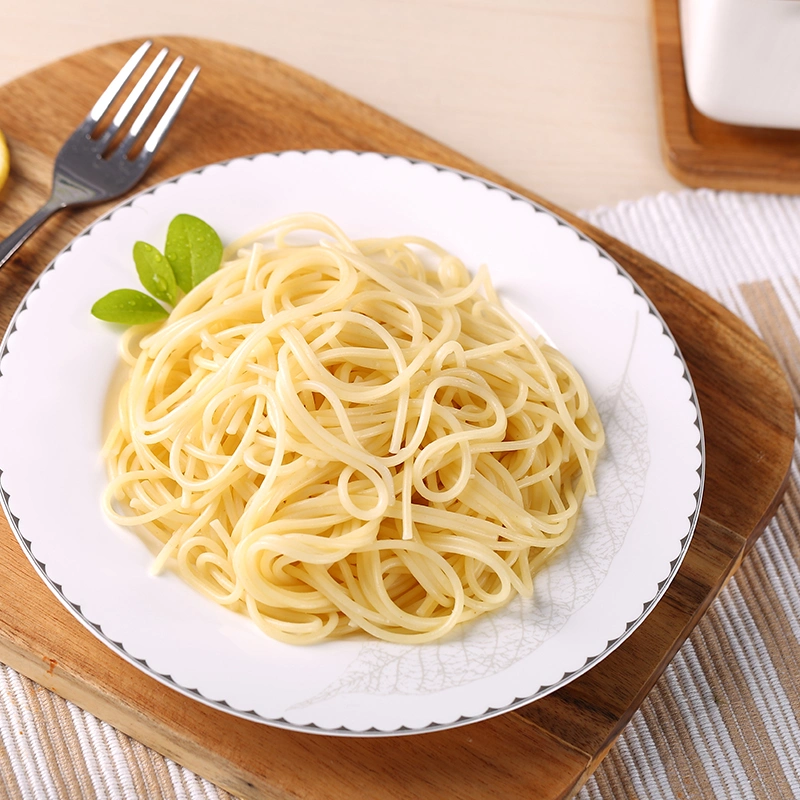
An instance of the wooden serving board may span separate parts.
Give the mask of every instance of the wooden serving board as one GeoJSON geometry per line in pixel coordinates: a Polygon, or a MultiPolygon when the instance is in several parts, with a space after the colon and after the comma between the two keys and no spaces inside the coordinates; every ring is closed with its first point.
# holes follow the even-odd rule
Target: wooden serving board
{"type": "Polygon", "coordinates": [[[658,81],[663,158],[670,172],[680,181],[690,186],[744,191],[800,193],[800,130],[784,130],[726,124],[708,118],[696,109],[689,98],[684,71],[678,0],[652,0],[654,51],[658,81]]]}
{"type": "MultiPolygon", "coordinates": [[[[631,273],[659,308],[678,341],[696,382],[707,442],[707,476],[701,516],[688,555],[667,594],[637,631],[602,663],[561,690],[516,712],[453,730],[397,738],[345,739],[284,731],[226,715],[184,697],[143,674],[95,640],[50,593],[26,559],[5,521],[0,522],[0,660],[238,796],[251,798],[436,797],[562,798],[573,794],[591,773],[771,516],[782,493],[792,453],[795,429],[792,402],[784,377],[765,345],[739,320],[696,289],[632,249],[564,212],[563,216],[590,235],[631,273]]],[[[195,89],[144,183],[151,184],[206,163],[261,151],[315,148],[374,150],[427,159],[480,175],[536,197],[460,155],[313,78],[263,56],[223,44],[189,39],[166,39],[162,41],[204,68],[195,89]]],[[[0,127],[10,136],[12,176],[0,199],[0,237],[8,233],[47,198],[52,160],[60,145],[138,42],[124,42],[95,49],[53,64],[0,88],[0,127]]],[[[4,328],[30,283],[66,243],[106,208],[95,207],[52,219],[0,273],[0,322],[4,328]]]]}

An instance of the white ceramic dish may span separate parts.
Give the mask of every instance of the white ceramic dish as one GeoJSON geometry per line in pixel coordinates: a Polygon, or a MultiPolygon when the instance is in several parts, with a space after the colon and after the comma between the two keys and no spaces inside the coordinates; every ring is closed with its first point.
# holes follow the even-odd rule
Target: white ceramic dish
{"type": "Polygon", "coordinates": [[[684,65],[688,92],[695,107],[709,118],[731,124],[796,129],[800,127],[800,0],[680,0],[680,18],[684,65]]]}
{"type": "Polygon", "coordinates": [[[3,504],[23,548],[50,589],[97,638],[152,677],[191,697],[240,716],[303,731],[361,735],[413,733],[475,721],[508,710],[550,692],[591,667],[624,640],[660,599],[685,554],[698,514],[704,468],[702,431],[696,397],[684,362],[661,318],[628,275],[593,243],[555,216],[518,195],[470,176],[404,158],[346,152],[274,153],[213,165],[166,182],[125,202],[77,237],[36,282],[18,310],[0,351],[0,462],[3,504]],[[535,320],[581,370],[603,416],[609,442],[597,470],[599,496],[586,501],[578,531],[569,545],[536,579],[536,598],[479,619],[438,644],[403,647],[356,637],[303,648],[270,641],[247,619],[205,600],[173,575],[149,576],[152,553],[139,537],[106,521],[98,502],[107,479],[99,454],[110,379],[117,365],[118,330],[89,316],[93,301],[111,289],[137,285],[130,249],[136,239],[162,244],[169,220],[180,211],[195,214],[213,224],[225,242],[270,219],[308,209],[329,215],[352,236],[415,234],[430,237],[458,255],[472,268],[487,262],[500,293],[519,317],[535,320]]]}

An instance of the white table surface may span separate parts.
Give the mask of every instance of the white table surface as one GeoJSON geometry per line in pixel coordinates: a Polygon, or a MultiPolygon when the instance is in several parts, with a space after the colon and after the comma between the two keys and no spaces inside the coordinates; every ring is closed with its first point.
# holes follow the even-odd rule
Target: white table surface
{"type": "Polygon", "coordinates": [[[656,81],[653,66],[649,0],[224,0],[140,0],[134,5],[97,0],[0,0],[0,84],[59,58],[106,42],[146,35],[175,34],[224,40],[272,56],[322,79],[452,147],[573,212],[679,188],[661,161],[657,119],[656,81]]]}

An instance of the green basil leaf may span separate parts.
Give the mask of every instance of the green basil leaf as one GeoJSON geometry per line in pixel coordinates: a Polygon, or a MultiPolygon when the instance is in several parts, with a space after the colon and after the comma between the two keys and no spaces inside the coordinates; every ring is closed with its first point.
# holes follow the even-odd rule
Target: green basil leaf
{"type": "Polygon", "coordinates": [[[133,257],[137,272],[144,287],[155,297],[171,305],[175,305],[177,294],[177,285],[174,273],[167,259],[154,246],[142,241],[137,241],[133,248],[133,257]]]}
{"type": "Polygon", "coordinates": [[[192,215],[180,214],[173,219],[168,228],[165,251],[166,256],[172,268],[178,285],[184,292],[188,292],[195,286],[218,269],[221,263],[223,248],[219,235],[204,221],[192,215]]]}
{"type": "Polygon", "coordinates": [[[168,316],[168,311],[151,297],[137,290],[129,289],[119,289],[111,292],[100,299],[92,306],[91,313],[96,317],[105,321],[129,325],[150,323],[160,321],[168,316]]]}

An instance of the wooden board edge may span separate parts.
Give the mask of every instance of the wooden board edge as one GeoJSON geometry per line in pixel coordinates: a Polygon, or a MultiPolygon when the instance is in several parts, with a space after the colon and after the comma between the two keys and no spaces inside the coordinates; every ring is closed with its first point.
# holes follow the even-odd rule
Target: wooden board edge
{"type": "Polygon", "coordinates": [[[745,556],[749,553],[776,513],[782,502],[792,481],[791,467],[794,456],[794,443],[793,443],[786,466],[786,473],[783,481],[780,487],[776,491],[771,502],[765,511],[763,516],[757,528],[746,540],[744,554],[745,556]]]}
{"type": "MultiPolygon", "coordinates": [[[[720,575],[717,586],[706,595],[702,604],[698,605],[669,649],[662,656],[658,666],[640,688],[634,700],[619,719],[615,728],[611,730],[607,739],[593,756],[590,764],[586,771],[577,777],[571,792],[558,800],[570,800],[576,796],[599,767],[640,708],[647,696],[661,679],[673,659],[688,640],[702,618],[739,569],[749,549],[761,533],[760,530],[756,536],[740,541],[740,546],[735,556],[730,562],[726,571],[720,575]]],[[[726,529],[719,532],[723,536],[731,532],[726,529]]],[[[709,525],[716,525],[712,521],[706,520],[709,525]]]]}
{"type": "MultiPolygon", "coordinates": [[[[742,167],[732,153],[723,148],[715,149],[698,142],[692,132],[691,114],[702,116],[693,105],[688,93],[682,58],[671,57],[667,51],[672,48],[663,41],[674,37],[680,56],[681,46],[681,32],[679,14],[679,0],[650,0],[650,24],[662,160],[670,174],[682,183],[692,188],[794,194],[800,192],[800,174],[784,169],[777,156],[750,167],[742,167]]],[[[722,129],[734,127],[704,117],[708,124],[722,129]]]]}
{"type": "MultiPolygon", "coordinates": [[[[663,51],[667,46],[664,41],[665,31],[673,29],[680,38],[680,31],[677,6],[669,6],[670,0],[650,0],[650,33],[656,100],[656,106],[662,158],[669,172],[683,183],[682,153],[699,147],[690,135],[688,114],[685,104],[674,105],[666,100],[669,94],[685,97],[685,80],[682,61],[671,60],[663,51]],[[677,77],[670,76],[670,66],[677,77]]],[[[691,178],[693,173],[687,173],[687,177],[691,178]]]]}
{"type": "MultiPolygon", "coordinates": [[[[658,667],[640,689],[635,699],[620,718],[616,729],[611,731],[607,740],[593,757],[592,762],[584,773],[577,777],[575,785],[565,799],[572,798],[578,793],[602,762],[644,701],[697,626],[708,610],[738,571],[745,558],[762,534],[779,507],[792,481],[791,467],[794,457],[795,437],[786,437],[784,443],[783,464],[784,478],[764,510],[762,516],[749,535],[743,538],[734,531],[719,525],[701,513],[700,518],[705,525],[719,528],[719,535],[739,538],[741,546],[729,563],[727,570],[719,576],[718,584],[695,609],[669,650],[664,653],[658,667]]],[[[789,385],[784,373],[779,369],[784,378],[783,385],[784,390],[783,405],[784,411],[794,423],[795,409],[789,385]]]]}
{"type": "MultiPolygon", "coordinates": [[[[297,795],[291,787],[280,788],[276,782],[269,782],[265,774],[249,771],[243,761],[235,762],[216,752],[210,752],[198,737],[176,732],[177,725],[170,728],[160,720],[144,713],[134,705],[126,702],[123,693],[104,694],[81,673],[68,670],[52,658],[36,656],[20,642],[14,642],[4,637],[4,660],[7,665],[46,690],[54,693],[110,725],[117,730],[243,800],[296,800],[297,795]]],[[[513,712],[484,721],[495,725],[505,719],[509,723],[530,730],[535,739],[576,764],[574,775],[589,775],[593,756],[537,725],[521,718],[513,712]]],[[[346,739],[278,729],[262,723],[236,719],[233,715],[223,721],[232,725],[245,724],[264,729],[269,735],[298,737],[311,740],[308,756],[312,755],[329,741],[339,746],[347,741],[369,746],[375,739],[346,739]]],[[[206,712],[212,725],[214,715],[225,714],[188,698],[181,698],[196,715],[206,712]]],[[[402,747],[415,746],[433,734],[422,734],[412,737],[402,737],[402,747]]],[[[471,724],[450,730],[461,735],[470,733],[471,724]]],[[[572,789],[552,796],[551,800],[572,797],[572,789]]],[[[331,796],[346,789],[337,789],[331,784],[331,796]]],[[[335,757],[334,753],[326,753],[327,758],[335,757]]],[[[467,739],[472,742],[474,732],[467,739]]],[[[380,742],[391,741],[385,737],[380,742]]]]}
{"type": "Polygon", "coordinates": [[[84,674],[67,669],[55,659],[42,655],[38,657],[19,642],[3,636],[3,663],[45,689],[70,702],[139,742],[203,777],[237,797],[246,798],[268,798],[278,800],[286,800],[288,795],[275,793],[255,776],[232,772],[219,765],[225,761],[215,753],[200,752],[195,741],[178,738],[173,729],[163,726],[156,718],[144,714],[132,704],[124,703],[120,695],[113,696],[105,695],[89,682],[84,674]],[[235,781],[229,777],[235,773],[235,781]]]}

